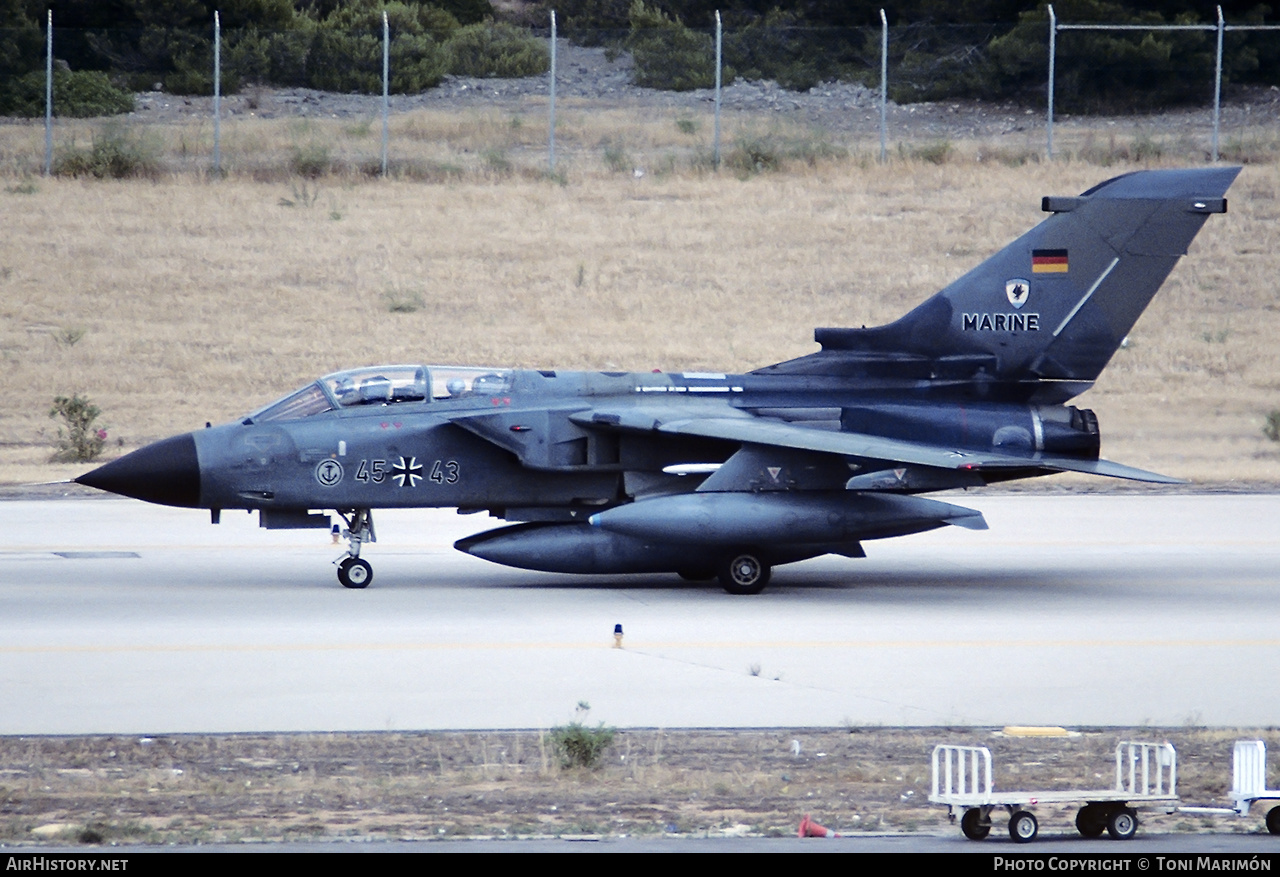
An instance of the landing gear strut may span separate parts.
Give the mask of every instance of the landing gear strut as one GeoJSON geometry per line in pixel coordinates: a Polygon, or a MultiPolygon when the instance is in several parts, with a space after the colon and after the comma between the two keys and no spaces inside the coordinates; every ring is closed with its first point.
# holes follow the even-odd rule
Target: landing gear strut
{"type": "Polygon", "coordinates": [[[347,553],[335,562],[338,566],[338,579],[344,587],[352,589],[362,589],[367,587],[374,577],[371,564],[359,557],[361,545],[367,542],[377,542],[370,509],[358,509],[348,513],[341,511],[337,512],[347,526],[341,533],[348,543],[347,553]]]}

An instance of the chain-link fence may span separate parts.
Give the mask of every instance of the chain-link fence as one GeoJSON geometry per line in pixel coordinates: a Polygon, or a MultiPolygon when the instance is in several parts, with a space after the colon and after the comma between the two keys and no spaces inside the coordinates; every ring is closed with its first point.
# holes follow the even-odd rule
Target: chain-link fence
{"type": "MultiPolygon", "coordinates": [[[[871,23],[861,28],[814,28],[770,16],[729,27],[692,28],[657,13],[623,32],[566,27],[527,28],[488,22],[464,27],[427,18],[362,20],[338,29],[317,23],[295,30],[224,29],[212,21],[207,37],[158,28],[59,30],[50,13],[42,33],[0,30],[0,48],[19,58],[41,53],[42,70],[0,70],[0,113],[46,119],[39,169],[46,173],[112,173],[97,166],[123,150],[163,152],[165,169],[271,176],[275,168],[306,177],[338,170],[432,178],[468,173],[561,172],[556,149],[571,162],[592,151],[612,170],[638,172],[658,166],[767,166],[781,156],[809,160],[853,150],[884,159],[917,107],[960,99],[985,100],[1010,124],[972,128],[979,138],[1020,133],[1015,154],[1054,157],[1055,113],[1147,109],[1168,104],[1211,103],[1209,159],[1219,158],[1222,81],[1269,81],[1272,60],[1280,60],[1280,34],[1264,23],[1202,24],[1115,25],[1059,21],[1050,5],[1042,22],[1025,17],[1016,24],[954,25],[871,23]],[[66,120],[127,112],[128,126],[84,128],[66,120]],[[723,133],[721,111],[733,114],[733,130],[723,133]],[[449,124],[445,112],[470,120],[449,124]]],[[[910,138],[940,141],[966,133],[943,125],[910,131],[910,138]]],[[[10,168],[28,167],[19,144],[5,148],[10,168]]]]}

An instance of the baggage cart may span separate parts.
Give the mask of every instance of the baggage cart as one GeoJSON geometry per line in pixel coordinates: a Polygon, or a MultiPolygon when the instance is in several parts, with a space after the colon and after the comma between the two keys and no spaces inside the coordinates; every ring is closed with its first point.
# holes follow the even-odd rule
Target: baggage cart
{"type": "Polygon", "coordinates": [[[1121,741],[1115,749],[1115,787],[1108,789],[997,792],[993,787],[991,754],[989,748],[939,743],[932,753],[932,787],[929,802],[947,806],[952,822],[958,817],[963,834],[971,840],[984,840],[991,832],[993,811],[1001,808],[1009,812],[1008,832],[1015,843],[1029,843],[1038,835],[1038,820],[1030,808],[1040,804],[1080,804],[1075,823],[1079,833],[1088,838],[1100,837],[1104,831],[1114,840],[1132,839],[1138,828],[1137,808],[1147,807],[1172,812],[1177,809],[1176,780],[1176,752],[1170,743],[1121,741]]]}

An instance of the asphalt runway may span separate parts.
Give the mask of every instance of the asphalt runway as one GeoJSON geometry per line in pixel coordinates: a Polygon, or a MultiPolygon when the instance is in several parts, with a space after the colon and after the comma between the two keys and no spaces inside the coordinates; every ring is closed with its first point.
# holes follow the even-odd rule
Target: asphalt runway
{"type": "Polygon", "coordinates": [[[826,558],[777,569],[768,591],[756,597],[731,597],[712,585],[689,585],[672,576],[578,577],[506,570],[452,550],[455,538],[501,523],[437,510],[375,513],[379,542],[365,550],[376,576],[366,592],[340,588],[331,561],[341,553],[325,532],[258,530],[256,516],[224,511],[221,526],[210,526],[207,513],[109,499],[0,502],[5,544],[0,556],[0,734],[39,734],[540,728],[570,721],[580,700],[591,704],[588,721],[627,727],[780,727],[863,725],[1159,725],[1274,726],[1280,717],[1280,496],[1133,494],[1111,496],[972,494],[946,498],[984,511],[992,528],[984,533],[953,528],[867,545],[867,559],[826,558]],[[624,649],[612,649],[614,624],[624,625],[624,649]]]}

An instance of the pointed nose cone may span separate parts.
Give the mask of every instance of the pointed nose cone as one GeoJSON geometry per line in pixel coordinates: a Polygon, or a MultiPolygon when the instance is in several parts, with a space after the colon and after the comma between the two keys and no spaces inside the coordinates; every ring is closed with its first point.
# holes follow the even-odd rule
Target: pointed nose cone
{"type": "Polygon", "coordinates": [[[137,450],[75,479],[77,483],[102,490],[159,504],[182,507],[199,507],[200,495],[200,474],[195,442],[190,433],[163,440],[137,450]]]}

